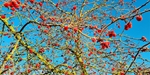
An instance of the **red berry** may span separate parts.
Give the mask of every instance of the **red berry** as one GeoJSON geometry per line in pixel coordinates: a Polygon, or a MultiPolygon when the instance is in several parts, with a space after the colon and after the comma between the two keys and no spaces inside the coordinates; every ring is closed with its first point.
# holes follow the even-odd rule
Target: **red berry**
{"type": "Polygon", "coordinates": [[[68,75],[68,71],[67,70],[64,74],[64,75],[68,75]]]}
{"type": "Polygon", "coordinates": [[[124,72],[120,72],[120,75],[125,75],[125,73],[124,72]]]}
{"type": "Polygon", "coordinates": [[[92,20],[97,20],[97,17],[95,16],[91,17],[94,19],[92,20]]]}
{"type": "Polygon", "coordinates": [[[14,72],[11,72],[10,75],[14,75],[14,72]]]}
{"type": "Polygon", "coordinates": [[[72,69],[72,66],[68,66],[69,69],[72,69]]]}
{"type": "Polygon", "coordinates": [[[71,33],[69,32],[68,31],[67,36],[71,36],[71,33]]]}
{"type": "Polygon", "coordinates": [[[89,56],[91,56],[93,53],[91,50],[88,55],[89,56]]]}
{"type": "Polygon", "coordinates": [[[98,37],[97,42],[103,42],[103,39],[99,38],[98,37]]]}
{"type": "Polygon", "coordinates": [[[22,3],[18,0],[16,0],[18,4],[20,4],[22,3]]]}
{"type": "Polygon", "coordinates": [[[54,46],[60,46],[59,43],[55,43],[54,46]]]}
{"type": "Polygon", "coordinates": [[[19,8],[19,4],[15,1],[17,0],[11,0],[10,5],[11,3],[11,7],[14,7],[18,9],[19,8]]]}
{"type": "Polygon", "coordinates": [[[96,29],[98,28],[96,24],[95,26],[92,27],[96,29]]]}
{"type": "Polygon", "coordinates": [[[137,21],[141,21],[142,20],[142,16],[141,15],[137,15],[136,18],[137,21]]]}
{"type": "Polygon", "coordinates": [[[128,30],[129,28],[126,24],[125,26],[125,30],[128,30]]]}
{"type": "Polygon", "coordinates": [[[15,11],[15,7],[11,7],[11,10],[14,11],[15,11]]]}
{"type": "Polygon", "coordinates": [[[46,27],[49,29],[52,27],[48,25],[46,27]]]}
{"type": "Polygon", "coordinates": [[[115,71],[115,68],[113,66],[112,71],[115,71]]]}
{"type": "Polygon", "coordinates": [[[126,24],[129,26],[127,27],[132,28],[132,23],[130,22],[126,24]]]}
{"type": "Polygon", "coordinates": [[[40,15],[40,17],[43,21],[44,17],[45,19],[44,15],[40,15]]]}
{"type": "Polygon", "coordinates": [[[79,28],[75,27],[73,29],[75,33],[79,30],[77,29],[79,28]]]}
{"type": "Polygon", "coordinates": [[[29,49],[29,53],[33,53],[33,50],[31,49],[29,49]]]}
{"type": "Polygon", "coordinates": [[[80,74],[83,75],[84,75],[84,73],[80,74]]]}
{"type": "Polygon", "coordinates": [[[55,17],[51,17],[50,19],[52,22],[56,20],[56,18],[55,17]]]}
{"type": "Polygon", "coordinates": [[[5,7],[9,7],[10,5],[10,3],[9,2],[5,2],[4,5],[5,7]]]}
{"type": "Polygon", "coordinates": [[[11,7],[15,6],[14,5],[13,2],[10,2],[9,5],[11,7]]]}
{"type": "Polygon", "coordinates": [[[17,3],[15,0],[10,0],[12,1],[10,2],[13,8],[17,3]]]}
{"type": "Polygon", "coordinates": [[[33,4],[35,1],[36,0],[28,0],[33,4]]]}
{"type": "Polygon", "coordinates": [[[111,47],[110,46],[110,42],[106,41],[107,42],[101,42],[101,48],[104,49],[111,47]]]}
{"type": "Polygon", "coordinates": [[[48,33],[49,31],[45,29],[44,32],[44,33],[48,33]]]}
{"type": "Polygon", "coordinates": [[[4,69],[5,67],[5,69],[9,69],[9,65],[5,65],[4,69]]]}
{"type": "Polygon", "coordinates": [[[42,53],[45,51],[44,48],[40,48],[39,52],[42,53]]]}
{"type": "Polygon", "coordinates": [[[76,10],[77,8],[77,6],[75,4],[73,7],[73,10],[76,10]]]}
{"type": "Polygon", "coordinates": [[[142,70],[141,66],[140,68],[139,66],[138,70],[142,70]]]}
{"type": "Polygon", "coordinates": [[[27,5],[22,5],[22,9],[24,9],[26,6],[27,5]]]}
{"type": "Polygon", "coordinates": [[[39,4],[42,8],[43,5],[42,1],[41,3],[40,1],[39,4]]]}
{"type": "Polygon", "coordinates": [[[130,22],[125,25],[125,30],[129,30],[127,29],[132,28],[132,23],[130,22]]]}
{"type": "Polygon", "coordinates": [[[4,19],[7,17],[5,15],[1,15],[1,18],[4,19]]]}
{"type": "Polygon", "coordinates": [[[41,27],[39,24],[38,26],[39,30],[41,27]]]}
{"type": "Polygon", "coordinates": [[[78,40],[76,39],[73,41],[78,42],[78,40]]]}
{"type": "Polygon", "coordinates": [[[68,31],[68,26],[64,26],[64,30],[68,31]]]}
{"type": "Polygon", "coordinates": [[[26,71],[29,73],[32,71],[29,69],[26,71]]]}
{"type": "Polygon", "coordinates": [[[58,5],[60,4],[56,3],[56,7],[60,6],[58,5]]]}
{"type": "Polygon", "coordinates": [[[97,50],[94,46],[93,50],[96,51],[97,50]]]}
{"type": "Polygon", "coordinates": [[[112,30],[113,31],[107,31],[109,32],[105,35],[107,36],[111,37],[109,38],[116,37],[116,33],[112,30]]]}
{"type": "Polygon", "coordinates": [[[40,68],[40,63],[37,63],[36,66],[36,68],[40,68]]]}
{"type": "Polygon", "coordinates": [[[96,42],[97,41],[95,37],[91,39],[93,41],[91,42],[96,42]]]}
{"type": "Polygon", "coordinates": [[[9,34],[7,33],[2,34],[5,36],[6,36],[9,34]]]}
{"type": "Polygon", "coordinates": [[[100,33],[101,33],[101,29],[98,29],[97,32],[100,33]]]}
{"type": "Polygon", "coordinates": [[[14,7],[18,9],[19,9],[19,4],[15,4],[14,7]]]}
{"type": "Polygon", "coordinates": [[[146,41],[147,40],[145,36],[142,36],[141,40],[144,41],[146,41]]]}

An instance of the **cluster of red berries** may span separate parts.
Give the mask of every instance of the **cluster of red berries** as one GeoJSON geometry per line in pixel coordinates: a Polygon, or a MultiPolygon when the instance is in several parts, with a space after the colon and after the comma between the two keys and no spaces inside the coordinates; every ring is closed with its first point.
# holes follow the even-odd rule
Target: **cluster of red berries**
{"type": "Polygon", "coordinates": [[[92,18],[93,20],[97,20],[97,16],[94,16],[92,13],[92,18]]]}
{"type": "MultiPolygon", "coordinates": [[[[110,42],[109,41],[103,42],[104,41],[100,42],[101,48],[104,49],[111,47],[110,46],[110,42]]],[[[90,39],[93,41],[91,42],[94,42],[99,41],[94,37],[90,39]]],[[[91,54],[90,52],[89,57],[91,54]]]]}
{"type": "MultiPolygon", "coordinates": [[[[73,29],[74,33],[77,33],[78,30],[82,31],[81,32],[85,29],[83,28],[74,27],[73,29]]],[[[69,26],[64,26],[63,29],[64,31],[68,31],[69,30],[69,26]]]]}
{"type": "MultiPolygon", "coordinates": [[[[132,28],[132,24],[133,23],[129,22],[125,25],[125,30],[127,30],[131,28],[132,28]]],[[[141,15],[137,15],[136,18],[137,21],[141,21],[142,20],[142,16],[141,15]]]]}
{"type": "Polygon", "coordinates": [[[55,17],[51,17],[50,19],[52,22],[56,21],[56,18],[55,17]]]}
{"type": "Polygon", "coordinates": [[[116,33],[112,30],[111,31],[107,31],[109,32],[105,35],[107,36],[111,37],[109,38],[116,37],[116,33]]]}
{"type": "Polygon", "coordinates": [[[44,48],[40,48],[39,52],[41,53],[45,52],[44,48]]]}
{"type": "Polygon", "coordinates": [[[4,6],[8,8],[9,7],[10,7],[12,11],[16,11],[14,10],[19,9],[21,3],[20,0],[10,0],[9,2],[5,2],[4,5],[4,6]]]}
{"type": "Polygon", "coordinates": [[[89,28],[92,29],[97,29],[98,28],[96,24],[95,26],[90,25],[89,28]]]}
{"type": "Polygon", "coordinates": [[[133,23],[129,22],[125,25],[125,30],[127,30],[131,28],[132,28],[132,24],[133,23]]]}
{"type": "Polygon", "coordinates": [[[101,48],[104,49],[111,47],[110,46],[110,42],[108,41],[104,42],[101,42],[101,48]]]}
{"type": "Polygon", "coordinates": [[[40,18],[44,21],[46,21],[46,19],[44,15],[40,15],[40,18]]]}

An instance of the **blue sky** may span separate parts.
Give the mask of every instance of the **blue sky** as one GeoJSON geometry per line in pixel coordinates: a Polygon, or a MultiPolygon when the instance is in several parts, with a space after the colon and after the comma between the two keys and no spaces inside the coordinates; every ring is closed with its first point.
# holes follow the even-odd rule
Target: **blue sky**
{"type": "MultiPolygon", "coordinates": [[[[132,21],[133,25],[133,29],[132,27],[129,31],[125,32],[130,36],[132,36],[136,38],[140,38],[141,36],[145,36],[149,41],[150,37],[150,12],[146,13],[142,15],[143,19],[143,20],[139,22],[134,18],[132,21]]],[[[144,2],[148,0],[139,0],[141,1],[137,0],[134,5],[138,7],[144,3],[146,3],[144,2]]],[[[143,9],[150,9],[150,2],[147,6],[143,7],[140,11],[143,11],[143,9]]]]}
{"type": "MultiPolygon", "coordinates": [[[[143,19],[142,21],[138,21],[134,18],[131,22],[132,22],[133,26],[130,30],[126,31],[125,30],[125,34],[127,34],[129,36],[136,38],[142,38],[140,37],[145,36],[149,42],[150,40],[150,12],[146,12],[148,13],[145,13],[142,15],[143,19]]],[[[138,7],[147,1],[148,0],[135,0],[137,1],[133,4],[138,7]]],[[[150,52],[146,53],[143,53],[141,54],[143,58],[146,58],[150,60],[150,52]]],[[[147,6],[143,7],[140,11],[144,11],[146,9],[150,9],[150,2],[147,6]]],[[[141,43],[141,46],[145,44],[146,43],[141,43]]],[[[150,46],[148,46],[149,47],[150,49],[150,46]]]]}

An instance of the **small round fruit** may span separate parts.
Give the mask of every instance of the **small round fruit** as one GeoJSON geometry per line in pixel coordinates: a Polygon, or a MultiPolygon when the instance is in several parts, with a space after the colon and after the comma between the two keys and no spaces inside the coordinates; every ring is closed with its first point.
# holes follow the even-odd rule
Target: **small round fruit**
{"type": "Polygon", "coordinates": [[[142,20],[142,16],[141,15],[137,15],[136,18],[137,21],[141,21],[142,20]]]}

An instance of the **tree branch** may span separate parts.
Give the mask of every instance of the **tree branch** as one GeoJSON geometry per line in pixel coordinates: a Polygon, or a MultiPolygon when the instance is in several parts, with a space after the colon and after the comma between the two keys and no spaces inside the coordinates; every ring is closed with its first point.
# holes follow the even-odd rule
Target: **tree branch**
{"type": "Polygon", "coordinates": [[[141,50],[146,46],[150,44],[150,42],[146,44],[141,47],[140,47],[133,60],[128,68],[125,73],[125,75],[126,75],[126,74],[130,68],[133,64],[141,50]]]}

